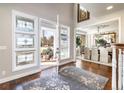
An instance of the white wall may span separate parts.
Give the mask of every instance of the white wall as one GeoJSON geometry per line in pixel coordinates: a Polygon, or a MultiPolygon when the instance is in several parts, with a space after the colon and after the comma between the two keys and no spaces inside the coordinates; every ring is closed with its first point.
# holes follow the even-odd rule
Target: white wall
{"type": "Polygon", "coordinates": [[[73,15],[73,4],[0,4],[0,46],[5,46],[8,48],[4,50],[0,50],[0,82],[2,82],[6,79],[15,78],[15,74],[16,75],[20,77],[24,75],[24,73],[30,74],[27,72],[34,72],[38,70],[39,70],[40,67],[38,66],[31,68],[19,71],[13,72],[12,71],[12,9],[26,13],[31,15],[36,16],[40,18],[44,18],[52,21],[56,21],[56,15],[59,14],[60,16],[60,23],[66,25],[70,26],[71,28],[71,40],[70,38],[71,46],[71,56],[70,61],[73,57],[73,15]],[[6,72],[3,72],[4,71],[6,72]],[[6,75],[3,75],[4,74],[6,75]]]}

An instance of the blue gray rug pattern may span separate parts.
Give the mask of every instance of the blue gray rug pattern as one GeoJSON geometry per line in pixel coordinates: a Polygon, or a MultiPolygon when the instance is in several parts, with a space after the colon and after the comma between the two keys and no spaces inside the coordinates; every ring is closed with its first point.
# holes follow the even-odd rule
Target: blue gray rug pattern
{"type": "MultiPolygon", "coordinates": [[[[21,89],[26,90],[99,90],[104,89],[104,87],[108,80],[108,78],[101,76],[85,70],[78,68],[70,66],[63,68],[58,72],[60,73],[57,73],[56,68],[52,68],[45,70],[41,73],[41,77],[35,80],[30,81],[23,84],[22,83],[21,89]]],[[[19,86],[20,87],[19,85],[17,88],[17,90],[19,86]]]]}
{"type": "Polygon", "coordinates": [[[60,74],[65,76],[68,77],[72,78],[77,81],[83,84],[89,88],[87,89],[93,89],[98,90],[99,89],[103,89],[108,80],[109,79],[100,75],[95,74],[91,72],[84,70],[83,69],[72,66],[67,66],[69,67],[66,67],[60,70],[60,74]]]}

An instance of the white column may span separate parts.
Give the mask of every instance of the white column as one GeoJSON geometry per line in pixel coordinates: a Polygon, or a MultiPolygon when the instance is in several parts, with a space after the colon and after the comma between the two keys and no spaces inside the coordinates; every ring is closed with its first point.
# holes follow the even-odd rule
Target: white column
{"type": "Polygon", "coordinates": [[[55,52],[59,52],[57,54],[57,74],[59,69],[60,56],[60,28],[59,19],[59,15],[57,15],[57,23],[56,27],[57,31],[57,37],[56,35],[57,39],[57,47],[55,48],[59,49],[55,52]]]}
{"type": "Polygon", "coordinates": [[[117,65],[116,56],[116,48],[113,48],[113,52],[112,65],[112,90],[116,90],[116,82],[117,84],[116,79],[116,63],[117,65]]]}
{"type": "MultiPolygon", "coordinates": [[[[123,72],[122,71],[123,75],[122,73],[123,81],[122,80],[123,84],[122,87],[123,85],[123,91],[124,89],[124,60],[123,58],[122,60],[123,72]]],[[[124,50],[122,56],[124,58],[124,50]]]]}
{"type": "Polygon", "coordinates": [[[123,71],[122,62],[122,51],[123,50],[119,49],[119,54],[118,58],[119,56],[118,63],[118,89],[121,90],[122,88],[122,82],[123,84],[122,80],[122,76],[123,72],[121,71],[123,71]]]}
{"type": "Polygon", "coordinates": [[[87,40],[88,38],[87,43],[87,47],[90,48],[91,48],[91,39],[90,34],[87,34],[87,40]]]}
{"type": "Polygon", "coordinates": [[[56,58],[56,50],[57,46],[56,43],[57,45],[57,40],[56,35],[57,37],[57,32],[55,30],[54,35],[54,42],[53,40],[54,44],[54,58],[56,58]]]}
{"type": "Polygon", "coordinates": [[[76,31],[77,31],[75,27],[74,32],[74,61],[76,61],[76,31]]]}

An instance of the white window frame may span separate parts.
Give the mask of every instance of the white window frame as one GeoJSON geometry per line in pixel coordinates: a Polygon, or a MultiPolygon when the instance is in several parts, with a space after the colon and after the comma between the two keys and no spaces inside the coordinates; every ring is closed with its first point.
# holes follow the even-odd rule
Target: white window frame
{"type": "MultiPolygon", "coordinates": [[[[60,35],[61,35],[61,27],[66,28],[67,28],[67,32],[68,36],[67,34],[68,38],[68,57],[66,58],[61,58],[61,53],[60,56],[60,60],[65,60],[70,58],[70,27],[62,24],[60,26],[60,35]]],[[[60,44],[61,45],[61,39],[59,39],[60,41],[59,40],[60,44]]],[[[60,45],[60,54],[61,52],[61,47],[60,45]]],[[[60,36],[60,37],[61,37],[61,36],[60,36]]]]}
{"type": "MultiPolygon", "coordinates": [[[[43,21],[51,24],[57,26],[56,22],[49,20],[41,18],[39,20],[39,31],[38,36],[39,36],[38,40],[40,41],[38,41],[39,43],[38,47],[39,46],[38,48],[39,52],[38,51],[39,56],[39,60],[41,67],[42,65],[42,63],[40,55],[41,51],[40,53],[41,42],[40,38],[41,36],[40,35],[40,31],[43,29],[48,29],[54,32],[55,32],[56,37],[58,34],[57,33],[58,30],[56,26],[56,29],[42,26],[41,23],[43,21]]],[[[56,52],[55,52],[57,47],[58,47],[58,43],[60,42],[56,41],[58,39],[56,38],[58,37],[54,38],[55,39],[54,42],[54,49],[55,47],[54,52],[55,54],[53,55],[56,56],[56,52]]],[[[60,61],[60,60],[59,59],[59,61],[60,61]]]]}
{"type": "Polygon", "coordinates": [[[38,40],[38,18],[34,16],[21,12],[14,10],[12,10],[12,72],[21,70],[33,67],[38,65],[38,54],[37,56],[38,52],[38,44],[37,46],[38,40]],[[16,16],[20,16],[26,18],[30,18],[28,19],[34,20],[34,32],[20,32],[16,30],[16,16]],[[16,48],[16,34],[32,35],[34,35],[35,39],[34,44],[34,48],[20,48],[22,49],[16,48]],[[33,51],[34,51],[34,63],[32,64],[30,64],[22,66],[16,66],[16,52],[20,52],[18,51],[24,51],[22,52],[26,51],[24,52],[33,51]]]}
{"type": "MultiPolygon", "coordinates": [[[[64,28],[67,28],[68,30],[67,32],[68,32],[68,47],[69,49],[68,49],[68,57],[67,58],[63,58],[63,59],[61,58],[61,54],[59,59],[59,61],[66,60],[66,59],[70,59],[70,27],[62,24],[59,25],[59,30],[57,30],[57,28],[56,28],[56,31],[61,31],[60,27],[64,27],[64,28]]],[[[57,26],[57,23],[53,21],[47,20],[47,19],[40,18],[39,23],[43,20],[44,21],[48,22],[49,23],[57,26]]],[[[56,48],[59,47],[60,50],[60,53],[61,53],[61,46],[60,45],[58,46],[58,43],[60,43],[60,38],[56,40],[59,40],[59,41],[55,41],[57,44],[56,44],[56,48]]],[[[41,29],[42,27],[41,25],[39,25],[39,29],[41,29]]],[[[39,50],[40,50],[40,41],[39,41],[39,50]]],[[[40,62],[41,62],[40,56],[39,57],[40,62]]],[[[59,33],[59,36],[56,37],[59,37],[61,33],[59,33]]],[[[40,51],[39,51],[39,55],[40,55],[40,51]]],[[[39,34],[39,37],[40,37],[40,34],[39,34]]],[[[57,34],[58,32],[56,33],[57,34]]],[[[39,32],[40,33],[40,32],[39,32]]],[[[40,38],[39,38],[40,39],[40,38]]],[[[42,63],[41,63],[42,64],[42,63]]]]}

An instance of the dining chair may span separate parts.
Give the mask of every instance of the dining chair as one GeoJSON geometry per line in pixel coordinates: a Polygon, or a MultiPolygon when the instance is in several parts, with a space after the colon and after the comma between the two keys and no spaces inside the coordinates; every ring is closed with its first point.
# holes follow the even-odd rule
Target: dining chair
{"type": "Polygon", "coordinates": [[[95,61],[99,61],[99,56],[98,49],[94,49],[94,47],[91,52],[91,60],[95,61]]]}
{"type": "Polygon", "coordinates": [[[110,54],[109,56],[109,51],[105,48],[101,48],[100,51],[100,62],[110,63],[112,59],[111,58],[110,54]]]}
{"type": "Polygon", "coordinates": [[[84,59],[86,59],[90,60],[91,58],[91,53],[89,48],[85,47],[84,50],[84,59]]]}

